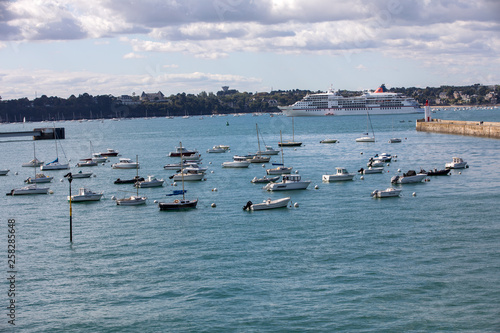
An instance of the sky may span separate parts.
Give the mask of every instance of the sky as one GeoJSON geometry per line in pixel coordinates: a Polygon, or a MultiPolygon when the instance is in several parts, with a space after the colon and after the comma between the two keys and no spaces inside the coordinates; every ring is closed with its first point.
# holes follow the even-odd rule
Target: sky
{"type": "Polygon", "coordinates": [[[0,0],[0,95],[2,99],[33,98],[43,95],[65,97],[82,94],[119,96],[161,91],[167,96],[179,93],[217,92],[224,86],[247,92],[269,92],[273,90],[306,89],[314,91],[332,89],[362,90],[375,89],[383,83],[388,87],[438,87],[442,85],[500,84],[500,0],[490,0],[198,0],[0,0]]]}

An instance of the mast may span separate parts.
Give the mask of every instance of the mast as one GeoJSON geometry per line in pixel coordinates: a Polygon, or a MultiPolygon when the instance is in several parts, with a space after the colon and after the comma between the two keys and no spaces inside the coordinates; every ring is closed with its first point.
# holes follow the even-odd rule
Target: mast
{"type": "Polygon", "coordinates": [[[292,141],[295,142],[294,137],[294,117],[292,117],[292,141]]]}
{"type": "MultiPolygon", "coordinates": [[[[136,155],[136,181],[137,181],[139,177],[138,176],[138,167],[139,169],[138,160],[138,155],[136,155]]],[[[139,196],[139,186],[136,186],[136,194],[138,198],[139,196]]]]}
{"type": "Polygon", "coordinates": [[[256,127],[258,142],[258,150],[259,154],[261,152],[260,143],[259,135],[258,126],[256,122],[256,127]]]}
{"type": "Polygon", "coordinates": [[[182,142],[180,142],[180,149],[181,167],[181,173],[182,187],[183,201],[185,201],[184,186],[184,181],[183,166],[182,149],[182,142]]]}
{"type": "MultiPolygon", "coordinates": [[[[283,167],[284,167],[284,163],[283,152],[283,147],[281,144],[280,148],[281,146],[281,158],[283,167]]],[[[282,142],[282,133],[280,129],[280,142],[282,142]]]]}

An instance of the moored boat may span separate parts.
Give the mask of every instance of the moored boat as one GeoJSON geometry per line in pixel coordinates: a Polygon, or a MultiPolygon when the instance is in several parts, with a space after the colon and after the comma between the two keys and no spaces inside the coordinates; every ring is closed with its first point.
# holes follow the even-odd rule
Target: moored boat
{"type": "Polygon", "coordinates": [[[32,177],[27,178],[25,181],[25,182],[29,184],[36,183],[46,183],[51,182],[54,177],[50,177],[43,174],[36,174],[34,178],[32,177]]]}
{"type": "Polygon", "coordinates": [[[136,169],[140,168],[140,166],[138,162],[133,162],[131,159],[127,158],[120,158],[118,163],[115,163],[110,166],[114,169],[136,169]]]}
{"type": "Polygon", "coordinates": [[[302,181],[300,175],[296,174],[282,174],[282,182],[270,183],[262,188],[269,191],[292,190],[299,190],[306,189],[312,181],[302,181]]]}
{"type": "Polygon", "coordinates": [[[371,193],[371,196],[374,197],[379,198],[394,197],[398,197],[400,194],[402,190],[400,189],[396,189],[391,187],[384,190],[376,190],[371,193]]]}
{"type": "Polygon", "coordinates": [[[429,171],[421,170],[420,173],[425,173],[429,176],[445,176],[449,174],[451,170],[452,169],[443,169],[439,170],[435,168],[434,169],[429,171]]]}
{"type": "Polygon", "coordinates": [[[108,148],[106,152],[102,152],[98,153],[102,156],[107,157],[114,157],[118,155],[119,153],[119,152],[113,149],[108,148]]]}
{"type": "Polygon", "coordinates": [[[143,177],[135,176],[134,178],[130,179],[122,179],[118,178],[118,179],[114,181],[114,184],[134,184],[137,182],[144,181],[144,179],[143,177]]]}
{"type": "Polygon", "coordinates": [[[156,177],[152,176],[148,176],[146,180],[136,182],[135,185],[136,187],[145,188],[155,187],[159,187],[163,186],[164,180],[162,179],[157,179],[156,177]]]}
{"type": "Polygon", "coordinates": [[[95,201],[99,201],[103,195],[102,191],[101,193],[94,192],[89,189],[85,188],[80,188],[78,194],[70,196],[68,196],[68,200],[70,200],[73,202],[82,202],[95,201]]]}
{"type": "Polygon", "coordinates": [[[417,183],[422,181],[427,175],[426,173],[419,173],[417,174],[414,170],[410,170],[406,173],[402,173],[404,174],[402,176],[398,175],[392,177],[391,179],[391,183],[405,184],[410,183],[417,183]]]}
{"type": "Polygon", "coordinates": [[[11,170],[7,169],[1,169],[0,172],[0,176],[4,176],[8,174],[7,173],[11,170]]]}
{"type": "Polygon", "coordinates": [[[462,158],[458,157],[453,157],[453,161],[445,164],[445,168],[452,169],[459,169],[468,168],[468,164],[462,158]]]}
{"type": "Polygon", "coordinates": [[[368,169],[360,168],[358,171],[358,173],[363,174],[368,174],[381,173],[385,170],[384,169],[383,167],[368,167],[368,169]]]}
{"type": "Polygon", "coordinates": [[[41,187],[39,187],[35,184],[31,184],[17,189],[12,189],[11,192],[10,192],[5,195],[10,195],[12,196],[17,195],[21,195],[42,194],[48,194],[49,188],[41,187]]]}
{"type": "Polygon", "coordinates": [[[341,181],[353,180],[353,179],[355,175],[354,173],[349,173],[345,168],[337,167],[336,169],[336,173],[334,174],[330,174],[324,175],[323,174],[322,179],[324,182],[341,181]]]}
{"type": "Polygon", "coordinates": [[[265,176],[261,178],[254,177],[251,181],[253,183],[264,183],[277,182],[275,181],[279,180],[280,176],[271,177],[269,178],[265,176]]]}
{"type": "Polygon", "coordinates": [[[269,198],[261,203],[257,204],[254,204],[250,201],[248,201],[246,205],[243,208],[243,210],[251,210],[255,211],[262,210],[266,210],[280,208],[286,208],[291,198],[289,197],[285,197],[287,198],[282,198],[273,200],[269,198]]]}

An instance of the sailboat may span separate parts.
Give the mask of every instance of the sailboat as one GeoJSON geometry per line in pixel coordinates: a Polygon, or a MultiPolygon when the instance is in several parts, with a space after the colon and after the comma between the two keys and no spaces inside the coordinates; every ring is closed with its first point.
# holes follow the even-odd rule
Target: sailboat
{"type": "MultiPolygon", "coordinates": [[[[117,199],[116,202],[117,205],[129,206],[133,205],[137,205],[146,204],[146,201],[147,197],[143,197],[139,196],[139,186],[137,186],[136,189],[136,194],[135,196],[133,195],[127,198],[117,199]]],[[[136,169],[137,171],[136,176],[137,180],[139,178],[138,173],[138,169],[136,169]]],[[[138,155],[136,155],[136,163],[138,163],[138,155]]]]}
{"type": "MultiPolygon", "coordinates": [[[[400,143],[402,140],[399,138],[390,138],[388,142],[391,143],[400,143]]],[[[394,125],[393,127],[394,120],[392,120],[392,131],[394,131],[394,125]]]]}
{"type": "Polygon", "coordinates": [[[258,124],[256,124],[257,137],[258,141],[258,151],[255,155],[248,159],[249,162],[252,163],[266,163],[270,161],[271,156],[267,155],[262,155],[260,154],[261,150],[260,145],[260,140],[259,135],[258,124]]]}
{"type": "MultiPolygon", "coordinates": [[[[277,168],[267,169],[266,171],[268,175],[275,175],[290,174],[293,167],[285,167],[284,165],[283,148],[281,145],[281,164],[276,167],[277,168]]],[[[282,134],[280,130],[280,142],[282,138],[282,134]]]]}
{"type": "Polygon", "coordinates": [[[58,170],[69,169],[69,163],[63,164],[59,162],[58,157],[58,147],[57,134],[54,129],[55,138],[56,152],[56,158],[55,160],[44,165],[40,166],[40,170],[44,171],[45,170],[58,170]]]}
{"type": "Polygon", "coordinates": [[[23,162],[22,167],[38,167],[44,164],[44,162],[39,160],[36,158],[35,149],[35,143],[33,143],[34,149],[34,159],[26,163],[24,163],[23,162]]]}
{"type": "Polygon", "coordinates": [[[183,163],[182,154],[182,141],[179,145],[180,149],[181,164],[182,186],[182,200],[176,199],[172,202],[159,202],[159,209],[167,211],[172,210],[178,210],[196,208],[198,201],[198,199],[193,200],[189,200],[185,198],[184,181],[183,163]]]}
{"type": "Polygon", "coordinates": [[[369,116],[369,114],[367,111],[367,131],[363,136],[356,139],[356,142],[375,142],[375,137],[372,125],[371,124],[371,120],[369,116]],[[370,136],[368,132],[368,127],[370,126],[372,130],[372,136],[370,136]]]}
{"type": "Polygon", "coordinates": [[[294,117],[292,117],[292,141],[283,142],[281,138],[280,141],[278,144],[278,146],[283,147],[294,147],[301,146],[302,144],[302,142],[295,142],[294,135],[294,117]]]}

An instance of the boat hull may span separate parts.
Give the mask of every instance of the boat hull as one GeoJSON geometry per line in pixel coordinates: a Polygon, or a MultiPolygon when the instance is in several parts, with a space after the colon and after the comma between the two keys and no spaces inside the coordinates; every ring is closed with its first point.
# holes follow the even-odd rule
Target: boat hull
{"type": "Polygon", "coordinates": [[[297,182],[277,183],[270,183],[263,188],[269,191],[277,191],[296,190],[300,190],[307,189],[310,183],[310,181],[301,181],[297,182]]]}
{"type": "Polygon", "coordinates": [[[222,163],[222,167],[227,168],[248,168],[248,167],[250,164],[250,162],[246,162],[235,161],[231,162],[224,162],[222,163]]]}
{"type": "Polygon", "coordinates": [[[401,114],[424,114],[424,109],[419,107],[411,106],[405,106],[398,108],[394,108],[392,109],[376,107],[353,109],[334,108],[314,109],[302,109],[294,108],[289,106],[287,107],[278,107],[281,109],[282,113],[289,117],[312,116],[335,116],[358,115],[366,115],[366,112],[369,111],[371,115],[378,115],[401,114]]]}
{"type": "Polygon", "coordinates": [[[399,197],[401,190],[399,189],[390,188],[383,191],[377,190],[373,191],[371,195],[373,197],[380,198],[395,197],[399,197]]]}
{"type": "Polygon", "coordinates": [[[134,206],[139,205],[146,204],[146,197],[130,196],[132,197],[128,198],[120,199],[116,200],[117,205],[128,206],[134,206]]]}
{"type": "Polygon", "coordinates": [[[413,183],[417,183],[422,182],[422,180],[428,175],[426,174],[418,174],[414,176],[395,176],[398,177],[390,181],[393,183],[404,184],[413,183]]]}
{"type": "Polygon", "coordinates": [[[200,181],[203,179],[204,175],[205,174],[185,174],[183,177],[181,174],[177,174],[172,177],[172,179],[175,181],[183,181],[181,180],[188,181],[200,181]]]}
{"type": "Polygon", "coordinates": [[[175,211],[189,209],[193,209],[197,207],[198,200],[194,200],[175,200],[172,202],[161,202],[159,203],[159,207],[160,211],[175,211]]]}
{"type": "Polygon", "coordinates": [[[278,200],[272,200],[268,199],[268,200],[262,203],[257,204],[253,204],[250,206],[250,210],[257,211],[261,210],[265,210],[281,208],[286,208],[291,198],[289,197],[285,197],[287,198],[276,199],[278,200]]]}
{"type": "Polygon", "coordinates": [[[44,165],[40,166],[40,170],[44,171],[51,170],[64,170],[69,169],[69,164],[46,164],[48,165],[44,165]]]}
{"type": "Polygon", "coordinates": [[[342,175],[338,175],[334,174],[335,175],[323,175],[322,178],[323,182],[329,182],[342,181],[346,181],[353,180],[353,179],[355,175],[353,174],[342,175]]]}

